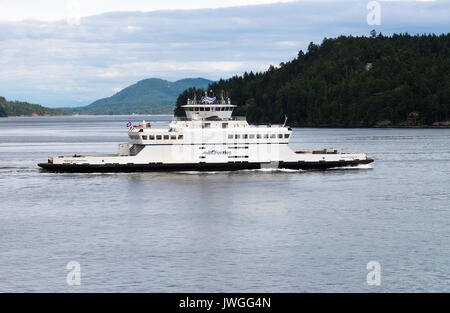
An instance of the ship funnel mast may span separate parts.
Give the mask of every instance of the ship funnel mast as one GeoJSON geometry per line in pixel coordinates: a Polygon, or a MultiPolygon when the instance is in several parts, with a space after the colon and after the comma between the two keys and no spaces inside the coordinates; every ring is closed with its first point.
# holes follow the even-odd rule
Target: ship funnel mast
{"type": "Polygon", "coordinates": [[[285,115],[285,120],[283,126],[284,127],[285,127],[288,119],[287,115],[285,115]]]}

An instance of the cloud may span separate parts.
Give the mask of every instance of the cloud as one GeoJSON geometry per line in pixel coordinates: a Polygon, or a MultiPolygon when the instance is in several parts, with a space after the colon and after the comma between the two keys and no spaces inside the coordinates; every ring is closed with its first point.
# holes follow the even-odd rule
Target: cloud
{"type": "MultiPolygon", "coordinates": [[[[153,77],[175,80],[186,77],[225,78],[248,71],[263,71],[271,64],[278,64],[294,58],[300,49],[306,49],[310,41],[321,42],[324,37],[335,37],[341,35],[368,35],[373,26],[366,25],[367,1],[342,1],[323,0],[229,8],[146,12],[114,12],[81,18],[79,25],[68,25],[66,20],[47,22],[28,20],[17,22],[0,22],[0,94],[10,99],[19,99],[54,106],[87,104],[99,98],[112,95],[118,87],[123,88],[141,79],[153,77]]],[[[382,1],[382,25],[375,28],[386,35],[396,32],[423,33],[442,33],[448,31],[450,4],[446,1],[423,2],[419,1],[382,1]]]]}
{"type": "Polygon", "coordinates": [[[107,79],[111,78],[143,76],[148,75],[148,73],[161,73],[168,71],[176,71],[179,73],[185,73],[187,74],[200,71],[205,74],[214,75],[218,72],[229,72],[231,73],[244,71],[248,68],[258,69],[260,71],[267,69],[271,64],[266,64],[247,62],[220,61],[216,62],[212,61],[184,62],[171,62],[165,61],[163,62],[141,62],[117,64],[104,69],[99,72],[98,77],[107,79]]]}

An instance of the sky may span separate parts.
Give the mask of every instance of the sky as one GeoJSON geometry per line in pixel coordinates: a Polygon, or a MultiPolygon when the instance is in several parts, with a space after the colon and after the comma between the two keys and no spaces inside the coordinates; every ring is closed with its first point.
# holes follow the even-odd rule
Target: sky
{"type": "Polygon", "coordinates": [[[330,38],[342,35],[368,35],[373,28],[386,35],[394,33],[448,33],[450,28],[450,0],[425,1],[410,0],[392,1],[346,0],[305,0],[299,1],[241,0],[192,0],[188,1],[172,0],[159,1],[129,0],[42,0],[38,1],[10,0],[0,0],[0,95],[10,100],[21,100],[53,107],[86,105],[100,98],[109,96],[142,79],[156,77],[173,81],[188,77],[202,77],[213,80],[230,77],[248,71],[265,71],[269,66],[294,59],[300,50],[306,50],[309,42],[320,43],[324,37],[330,38]]]}

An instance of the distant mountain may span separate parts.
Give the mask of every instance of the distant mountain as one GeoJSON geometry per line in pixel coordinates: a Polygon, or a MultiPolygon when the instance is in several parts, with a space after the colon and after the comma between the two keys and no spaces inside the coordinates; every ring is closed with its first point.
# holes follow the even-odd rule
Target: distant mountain
{"type": "Polygon", "coordinates": [[[50,116],[57,115],[67,115],[67,113],[57,109],[53,109],[41,106],[41,105],[26,103],[28,102],[12,101],[7,101],[4,97],[0,97],[0,117],[13,116],[31,116],[52,115],[50,116]]]}
{"type": "Polygon", "coordinates": [[[110,97],[98,100],[87,106],[72,108],[65,108],[64,110],[71,113],[99,115],[130,114],[162,114],[166,113],[171,114],[175,106],[176,99],[181,92],[189,87],[206,88],[212,81],[201,78],[189,78],[183,79],[173,82],[156,78],[150,78],[138,82],[124,89],[110,97]]]}

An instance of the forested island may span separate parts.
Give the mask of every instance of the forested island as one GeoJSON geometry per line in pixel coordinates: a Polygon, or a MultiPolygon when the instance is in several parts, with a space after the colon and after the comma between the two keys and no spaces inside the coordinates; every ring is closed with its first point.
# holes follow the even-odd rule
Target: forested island
{"type": "Polygon", "coordinates": [[[69,114],[60,110],[48,108],[40,105],[27,103],[28,102],[14,101],[7,101],[4,97],[0,97],[0,117],[15,116],[44,116],[65,115],[69,114]]]}
{"type": "MultiPolygon", "coordinates": [[[[370,37],[341,36],[335,39],[324,39],[320,45],[310,43],[307,52],[300,51],[294,60],[281,64],[277,67],[271,66],[266,72],[258,73],[253,72],[212,83],[208,88],[219,94],[223,89],[237,107],[234,115],[246,115],[248,120],[255,123],[281,123],[287,115],[291,126],[366,127],[376,127],[403,126],[424,127],[428,126],[443,127],[450,126],[450,35],[419,35],[397,34],[388,37],[372,32],[370,37]]],[[[177,100],[176,116],[185,115],[181,107],[195,93],[200,98],[205,90],[190,88],[181,93],[177,100]]]]}

